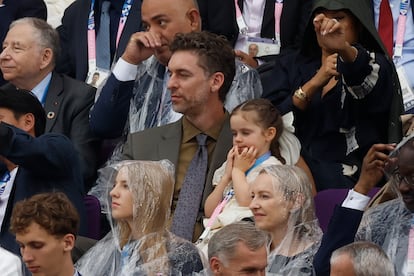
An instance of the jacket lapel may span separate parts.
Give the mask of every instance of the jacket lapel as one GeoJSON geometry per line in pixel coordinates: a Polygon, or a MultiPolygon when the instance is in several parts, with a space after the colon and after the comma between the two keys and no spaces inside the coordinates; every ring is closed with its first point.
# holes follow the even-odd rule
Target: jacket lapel
{"type": "Polygon", "coordinates": [[[51,132],[51,131],[56,122],[56,120],[64,98],[63,87],[63,80],[60,76],[55,73],[52,73],[52,76],[48,91],[47,92],[46,100],[44,108],[46,113],[47,120],[46,121],[46,126],[45,133],[51,132]]]}
{"type": "Polygon", "coordinates": [[[275,20],[274,15],[275,5],[275,1],[273,0],[266,0],[264,11],[262,24],[261,31],[261,35],[262,37],[266,37],[271,34],[271,37],[275,38],[275,20]]]}
{"type": "Polygon", "coordinates": [[[161,136],[161,140],[158,146],[158,156],[163,156],[173,162],[176,169],[178,164],[180,149],[182,136],[182,118],[180,120],[174,123],[170,127],[163,130],[164,131],[161,136]],[[163,153],[162,155],[159,153],[163,153]]]}

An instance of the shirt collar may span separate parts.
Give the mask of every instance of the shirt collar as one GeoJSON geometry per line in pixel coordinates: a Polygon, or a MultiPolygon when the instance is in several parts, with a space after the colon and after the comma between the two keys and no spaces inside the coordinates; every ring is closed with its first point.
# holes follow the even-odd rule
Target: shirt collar
{"type": "Polygon", "coordinates": [[[36,96],[38,99],[38,100],[42,102],[44,97],[46,92],[46,88],[47,88],[50,82],[52,75],[51,71],[41,82],[32,89],[32,91],[36,96]]]}
{"type": "MultiPolygon", "coordinates": [[[[182,142],[185,143],[189,141],[199,134],[203,132],[196,127],[184,116],[183,117],[182,123],[183,125],[183,135],[182,142]]],[[[225,118],[221,124],[216,125],[212,128],[204,132],[204,134],[208,135],[208,136],[216,141],[217,141],[218,138],[220,134],[224,121],[226,121],[229,116],[229,114],[226,110],[225,114],[225,118]]]]}

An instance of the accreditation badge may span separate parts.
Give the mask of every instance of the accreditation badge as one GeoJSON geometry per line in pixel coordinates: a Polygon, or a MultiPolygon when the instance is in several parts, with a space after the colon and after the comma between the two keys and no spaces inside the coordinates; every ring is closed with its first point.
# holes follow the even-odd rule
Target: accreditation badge
{"type": "Polygon", "coordinates": [[[248,37],[247,40],[247,49],[245,49],[245,52],[249,54],[250,56],[254,57],[258,57],[271,55],[275,55],[279,54],[280,50],[280,45],[277,41],[277,40],[265,38],[255,37],[248,37]]]}
{"type": "Polygon", "coordinates": [[[105,83],[110,74],[110,71],[108,70],[103,69],[99,68],[95,68],[94,70],[88,72],[86,83],[96,88],[102,87],[105,83]]]}
{"type": "Polygon", "coordinates": [[[414,108],[414,94],[413,90],[408,81],[406,72],[403,66],[399,66],[398,68],[397,66],[397,72],[402,92],[403,101],[404,105],[404,110],[407,111],[413,108],[414,108]]]}

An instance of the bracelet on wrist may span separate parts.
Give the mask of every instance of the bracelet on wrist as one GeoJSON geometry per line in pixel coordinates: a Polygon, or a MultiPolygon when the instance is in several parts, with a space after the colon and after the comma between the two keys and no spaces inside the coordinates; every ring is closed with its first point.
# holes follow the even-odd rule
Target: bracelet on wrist
{"type": "Polygon", "coordinates": [[[308,103],[311,101],[309,97],[307,95],[302,89],[300,86],[294,93],[294,96],[300,100],[308,103]]]}

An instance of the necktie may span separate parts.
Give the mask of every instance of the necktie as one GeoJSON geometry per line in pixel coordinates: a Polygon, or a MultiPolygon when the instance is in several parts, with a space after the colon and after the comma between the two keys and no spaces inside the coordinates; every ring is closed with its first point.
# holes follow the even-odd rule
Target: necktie
{"type": "Polygon", "coordinates": [[[389,54],[392,58],[393,54],[393,19],[391,9],[388,0],[382,0],[380,6],[379,20],[378,29],[379,34],[389,54]]]}
{"type": "Polygon", "coordinates": [[[110,3],[109,1],[102,2],[101,10],[100,23],[98,33],[96,39],[96,59],[97,67],[109,70],[110,68],[110,59],[111,61],[110,52],[110,17],[109,13],[110,3]]]}
{"type": "Polygon", "coordinates": [[[203,134],[198,134],[196,137],[198,144],[198,148],[196,153],[191,161],[184,179],[177,204],[172,223],[171,230],[174,234],[191,241],[203,193],[208,160],[208,155],[206,143],[207,139],[207,135],[203,134]]]}

